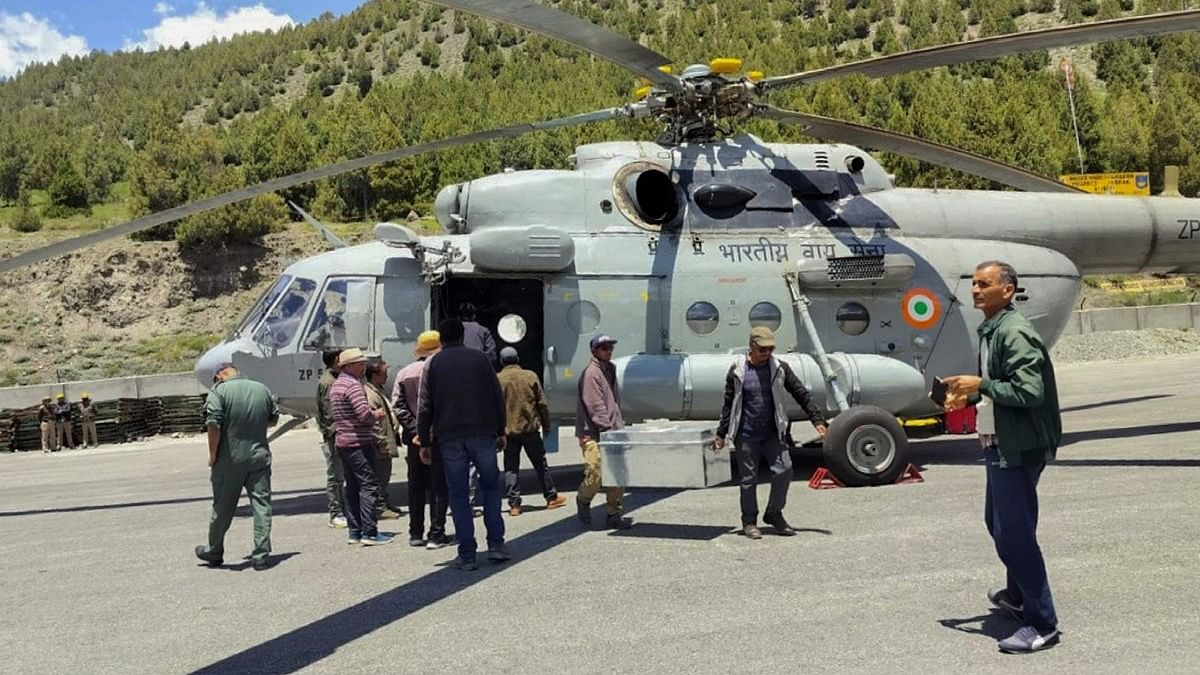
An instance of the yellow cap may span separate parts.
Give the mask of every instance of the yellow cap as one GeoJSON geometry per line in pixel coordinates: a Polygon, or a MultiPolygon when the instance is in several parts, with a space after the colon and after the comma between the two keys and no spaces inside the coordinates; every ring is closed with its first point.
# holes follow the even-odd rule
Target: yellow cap
{"type": "Polygon", "coordinates": [[[416,356],[421,357],[428,356],[437,351],[441,348],[440,333],[435,330],[427,330],[418,335],[415,352],[416,356]]]}
{"type": "Polygon", "coordinates": [[[89,399],[90,397],[89,393],[85,391],[81,393],[81,399],[89,399]]]}
{"type": "Polygon", "coordinates": [[[55,397],[60,399],[65,398],[65,394],[61,392],[58,392],[55,397]]]}

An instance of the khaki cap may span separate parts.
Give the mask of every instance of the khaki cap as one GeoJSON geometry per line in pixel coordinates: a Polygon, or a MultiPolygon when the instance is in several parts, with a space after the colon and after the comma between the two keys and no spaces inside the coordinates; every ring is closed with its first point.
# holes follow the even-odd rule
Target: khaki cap
{"type": "Polygon", "coordinates": [[[770,347],[776,347],[775,337],[771,330],[763,326],[753,327],[750,333],[750,344],[761,348],[770,347]]]}
{"type": "Polygon", "coordinates": [[[360,348],[350,348],[341,352],[338,359],[338,364],[340,368],[348,365],[365,362],[368,360],[366,356],[360,348]]]}

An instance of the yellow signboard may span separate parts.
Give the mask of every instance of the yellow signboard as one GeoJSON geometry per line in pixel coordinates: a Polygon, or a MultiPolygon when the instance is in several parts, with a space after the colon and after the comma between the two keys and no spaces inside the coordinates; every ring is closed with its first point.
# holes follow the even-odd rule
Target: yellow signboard
{"type": "Polygon", "coordinates": [[[1088,174],[1068,174],[1060,176],[1061,182],[1094,194],[1126,195],[1135,196],[1150,196],[1150,185],[1148,172],[1128,172],[1122,173],[1088,174]]]}
{"type": "Polygon", "coordinates": [[[1111,293],[1138,293],[1154,291],[1177,290],[1183,290],[1187,288],[1187,279],[1183,277],[1174,277],[1165,279],[1150,278],[1146,279],[1130,279],[1120,282],[1100,282],[1100,288],[1111,293]]]}

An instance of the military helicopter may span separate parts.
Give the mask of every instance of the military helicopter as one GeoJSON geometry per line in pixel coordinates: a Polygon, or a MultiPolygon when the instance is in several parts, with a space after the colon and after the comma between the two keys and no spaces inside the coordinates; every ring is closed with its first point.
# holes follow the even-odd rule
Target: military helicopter
{"type": "Polygon", "coordinates": [[[553,417],[573,418],[577,375],[589,361],[589,337],[601,332],[617,337],[620,387],[627,418],[715,419],[721,408],[724,377],[755,325],[778,331],[782,354],[834,419],[822,452],[832,472],[850,486],[891,483],[907,464],[907,436],[896,418],[940,413],[927,396],[933,377],[975,370],[974,330],[982,318],[969,299],[974,265],[989,258],[1009,261],[1021,275],[1016,304],[1051,344],[1061,334],[1086,272],[1200,272],[1200,202],[1182,199],[1093,197],[1046,177],[978,155],[898,133],[771,106],[764,98],[774,90],[854,74],[876,77],[1075,44],[1200,29],[1199,9],[1027,32],[935,47],[776,77],[741,71],[741,62],[724,58],[670,72],[670,60],[626,38],[543,4],[481,0],[438,0],[435,4],[497,20],[564,41],[624,67],[650,82],[634,103],[566,117],[482,131],[333,164],[198,201],[0,261],[1,272],[262,194],[405,157],[543,130],[620,118],[657,119],[664,130],[656,140],[597,143],[576,148],[569,170],[512,171],[447,186],[436,196],[435,213],[446,234],[420,237],[404,225],[380,223],[373,243],[349,247],[305,213],[335,249],[291,264],[226,339],[198,360],[197,375],[206,385],[215,364],[230,360],[275,391],[285,409],[312,415],[322,350],[354,346],[378,352],[393,365],[410,361],[417,334],[469,303],[479,308],[479,320],[519,351],[522,365],[542,375],[553,417]],[[901,188],[863,147],[885,150],[973,174],[1026,192],[901,188]],[[827,144],[773,144],[732,130],[733,124],[754,116],[797,126],[827,144]]]}

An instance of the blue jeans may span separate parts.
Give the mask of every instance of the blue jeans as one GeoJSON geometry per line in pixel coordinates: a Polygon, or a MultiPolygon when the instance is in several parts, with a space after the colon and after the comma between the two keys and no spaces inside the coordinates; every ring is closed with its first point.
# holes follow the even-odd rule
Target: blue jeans
{"type": "Polygon", "coordinates": [[[438,443],[446,476],[450,505],[458,543],[458,555],[464,561],[475,561],[477,546],[474,534],[474,524],[469,495],[469,467],[473,465],[477,468],[484,520],[489,548],[500,547],[504,542],[505,527],[501,514],[501,497],[502,489],[497,458],[496,438],[492,436],[464,436],[445,440],[438,443]]]}
{"type": "Polygon", "coordinates": [[[994,445],[984,449],[986,464],[986,476],[985,519],[988,531],[993,538],[996,550],[1007,571],[1007,592],[1013,601],[1023,606],[1024,622],[1043,633],[1056,628],[1058,623],[1044,561],[1036,536],[1038,513],[1037,485],[1045,464],[1041,462],[1006,468],[1000,468],[998,450],[994,445]]]}

